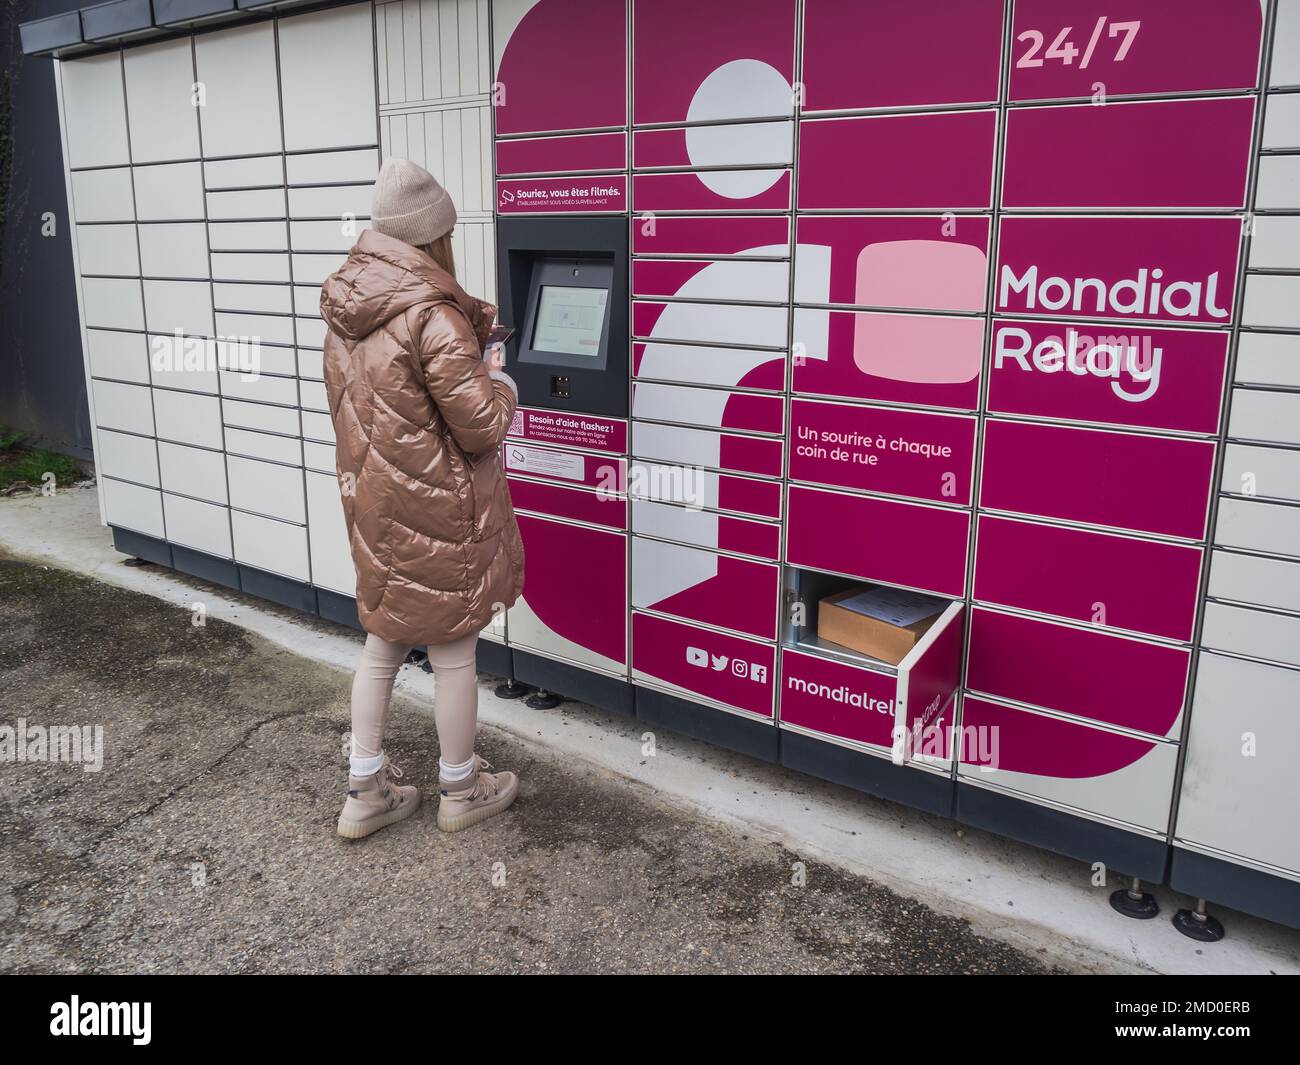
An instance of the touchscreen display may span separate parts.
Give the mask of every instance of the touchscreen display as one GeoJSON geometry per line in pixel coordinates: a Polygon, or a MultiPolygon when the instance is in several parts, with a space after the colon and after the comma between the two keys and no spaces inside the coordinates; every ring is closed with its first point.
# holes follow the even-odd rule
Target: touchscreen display
{"type": "Polygon", "coordinates": [[[533,350],[564,354],[598,356],[609,292],[604,288],[541,285],[540,289],[532,345],[533,350]]]}

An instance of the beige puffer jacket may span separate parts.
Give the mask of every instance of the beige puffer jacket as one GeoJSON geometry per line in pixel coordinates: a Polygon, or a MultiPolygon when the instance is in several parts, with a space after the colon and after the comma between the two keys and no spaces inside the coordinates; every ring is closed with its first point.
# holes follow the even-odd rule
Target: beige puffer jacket
{"type": "Polygon", "coordinates": [[[337,467],[352,555],[357,573],[357,604],[363,628],[391,642],[415,645],[446,643],[479,630],[520,595],[523,583],[523,549],[500,461],[500,446],[515,414],[516,398],[510,378],[490,376],[482,360],[482,347],[497,311],[469,295],[423,252],[397,239],[366,229],[344,265],[323,286],[320,309],[330,331],[325,340],[324,372],[337,442],[337,467]]]}

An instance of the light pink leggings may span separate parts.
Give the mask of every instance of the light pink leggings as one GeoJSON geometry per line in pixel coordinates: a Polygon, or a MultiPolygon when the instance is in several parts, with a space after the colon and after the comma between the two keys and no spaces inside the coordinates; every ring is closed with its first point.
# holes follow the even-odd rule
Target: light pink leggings
{"type": "MultiPolygon", "coordinates": [[[[428,657],[435,677],[434,714],[442,761],[450,765],[462,765],[472,757],[477,720],[476,633],[451,643],[428,646],[428,657]]],[[[392,643],[368,633],[353,684],[351,707],[353,750],[358,757],[375,757],[382,751],[385,724],[396,674],[412,648],[392,643]]]]}

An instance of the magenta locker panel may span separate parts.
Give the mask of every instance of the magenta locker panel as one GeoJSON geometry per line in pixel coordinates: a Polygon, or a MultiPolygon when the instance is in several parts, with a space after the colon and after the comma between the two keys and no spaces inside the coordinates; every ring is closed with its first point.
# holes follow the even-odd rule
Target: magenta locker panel
{"type": "MultiPolygon", "coordinates": [[[[835,1],[499,0],[494,6],[495,73],[510,102],[494,110],[498,216],[569,220],[626,218],[626,417],[563,413],[538,400],[522,411],[506,451],[529,552],[529,582],[508,642],[522,652],[603,672],[690,714],[734,721],[739,748],[785,759],[780,741],[753,741],[755,727],[800,740],[798,768],[821,772],[817,751],[853,752],[861,786],[883,793],[899,772],[948,790],[955,815],[1088,857],[1033,828],[1050,812],[1091,840],[1125,838],[1161,870],[1171,844],[1198,662],[1224,462],[1238,462],[1225,417],[1251,286],[1248,266],[1274,6],[1260,0],[1136,0],[1120,13],[1091,0],[835,1]],[[828,598],[876,588],[928,604],[930,629],[896,662],[822,637],[818,613],[828,598]],[[539,569],[604,566],[579,622],[575,582],[539,569]]],[[[1238,539],[1270,543],[1240,510],[1238,539]]],[[[1218,561],[1219,585],[1257,576],[1218,561]]]]}

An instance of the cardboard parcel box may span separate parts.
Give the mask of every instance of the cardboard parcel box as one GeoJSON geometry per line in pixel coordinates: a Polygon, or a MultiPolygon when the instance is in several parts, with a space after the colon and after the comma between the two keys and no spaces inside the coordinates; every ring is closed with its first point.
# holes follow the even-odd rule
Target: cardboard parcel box
{"type": "Polygon", "coordinates": [[[821,600],[818,609],[817,635],[821,638],[895,665],[903,660],[948,605],[948,600],[885,586],[865,586],[837,593],[821,600]]]}

